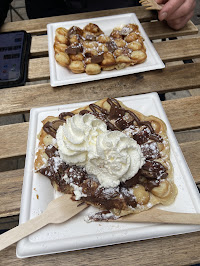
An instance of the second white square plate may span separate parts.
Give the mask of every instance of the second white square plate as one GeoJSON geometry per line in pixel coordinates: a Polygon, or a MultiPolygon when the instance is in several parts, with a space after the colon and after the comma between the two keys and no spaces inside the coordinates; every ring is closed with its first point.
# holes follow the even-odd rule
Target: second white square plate
{"type": "Polygon", "coordinates": [[[142,72],[158,69],[161,69],[165,67],[157,52],[148,37],[135,14],[134,13],[125,14],[112,16],[101,17],[89,19],[69,21],[65,22],[53,23],[47,25],[48,43],[49,58],[50,74],[50,81],[52,87],[90,81],[120,76],[142,72]],[[144,42],[146,49],[147,55],[147,59],[144,63],[129,67],[119,70],[103,71],[97,75],[88,75],[85,73],[75,74],[66,68],[61,66],[55,61],[53,43],[54,45],[55,32],[57,28],[62,27],[68,29],[73,26],[77,26],[81,28],[85,27],[89,23],[93,23],[98,25],[102,30],[105,34],[109,35],[114,27],[116,27],[127,24],[131,23],[138,24],[140,32],[145,41],[144,42]]]}

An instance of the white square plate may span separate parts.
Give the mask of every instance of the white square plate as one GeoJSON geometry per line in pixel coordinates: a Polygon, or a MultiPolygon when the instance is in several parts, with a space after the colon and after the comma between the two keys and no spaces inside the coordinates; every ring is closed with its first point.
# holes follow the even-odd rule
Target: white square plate
{"type": "Polygon", "coordinates": [[[139,21],[134,13],[125,14],[119,15],[102,17],[90,19],[79,20],[64,22],[48,24],[47,26],[48,42],[49,58],[50,74],[50,81],[52,87],[90,81],[120,76],[153,70],[157,69],[161,69],[165,67],[165,66],[160,58],[153,45],[146,34],[139,21]],[[61,66],[55,61],[53,43],[54,45],[55,32],[58,27],[63,27],[68,29],[73,26],[79,26],[81,29],[89,23],[94,23],[98,25],[107,35],[110,34],[113,28],[119,26],[130,23],[134,23],[138,25],[141,34],[145,40],[144,42],[146,49],[147,54],[147,58],[144,63],[133,66],[128,67],[121,70],[102,71],[99,75],[87,75],[86,73],[76,74],[73,73],[68,69],[61,66]]]}
{"type": "MultiPolygon", "coordinates": [[[[111,223],[97,222],[87,223],[84,218],[90,213],[94,213],[97,209],[90,207],[65,223],[56,225],[52,224],[45,227],[22,240],[17,245],[17,256],[21,258],[26,257],[76,250],[127,242],[180,234],[200,230],[200,226],[188,225],[171,225],[143,223],[111,223]]],[[[85,102],[58,106],[31,109],[26,159],[22,195],[20,215],[20,224],[25,222],[43,212],[46,208],[49,202],[58,196],[51,185],[48,178],[34,172],[34,163],[35,153],[38,143],[37,135],[40,131],[42,126],[42,120],[49,115],[57,116],[60,112],[67,111],[71,111],[75,109],[89,104],[85,102]]],[[[168,135],[171,147],[171,159],[174,169],[174,179],[178,189],[178,196],[173,204],[162,209],[178,212],[200,213],[200,197],[195,184],[167,118],[157,93],[151,93],[149,94],[119,98],[125,105],[141,112],[146,115],[153,115],[163,119],[167,126],[168,135]]]]}

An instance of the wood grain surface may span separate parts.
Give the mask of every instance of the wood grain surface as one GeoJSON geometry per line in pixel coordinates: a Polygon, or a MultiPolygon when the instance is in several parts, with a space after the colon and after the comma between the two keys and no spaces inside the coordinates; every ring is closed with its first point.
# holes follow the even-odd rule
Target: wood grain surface
{"type": "MultiPolygon", "coordinates": [[[[194,97],[183,98],[180,100],[174,100],[163,102],[163,106],[168,117],[170,123],[174,131],[198,128],[200,127],[199,105],[200,101],[200,96],[192,96],[194,97]],[[185,112],[188,105],[191,105],[190,109],[185,112]]],[[[23,123],[1,126],[0,129],[0,136],[1,134],[0,143],[1,148],[0,153],[0,159],[18,156],[24,155],[26,151],[26,147],[28,128],[28,122],[23,123]],[[15,132],[15,138],[13,138],[13,132],[15,132]]]]}
{"type": "MultiPolygon", "coordinates": [[[[49,63],[49,59],[46,57],[42,57],[40,58],[35,58],[31,59],[29,65],[28,80],[31,81],[37,81],[41,80],[48,79],[50,78],[49,63]],[[40,65],[40,67],[38,70],[38,65],[40,65]]],[[[174,71],[173,67],[168,67],[167,70],[159,71],[161,70],[154,70],[154,72],[143,72],[142,76],[150,75],[154,75],[153,76],[156,74],[160,76],[164,74],[168,74],[169,72],[167,71],[174,71]]],[[[169,60],[165,60],[167,61],[172,61],[181,60],[184,59],[183,53],[179,58],[179,54],[177,52],[177,58],[174,60],[172,60],[172,56],[171,59],[169,54],[168,56],[169,60]]],[[[188,69],[192,68],[196,68],[197,65],[197,70],[196,70],[198,73],[199,68],[199,64],[197,63],[192,65],[194,66],[188,66],[186,68],[188,67],[188,69]]],[[[176,65],[177,70],[175,71],[181,71],[182,69],[186,72],[184,67],[180,65],[176,65]]],[[[185,56],[185,59],[194,58],[193,54],[190,56],[185,56]]],[[[113,80],[114,82],[116,78],[112,78],[114,79],[104,79],[103,82],[108,82],[108,80],[113,80]]],[[[135,77],[134,73],[133,75],[129,74],[131,75],[124,76],[130,78],[131,76],[135,77]]],[[[196,73],[192,73],[189,75],[195,75],[196,73]]],[[[139,76],[141,77],[141,73],[135,76],[139,76]]],[[[92,82],[88,82],[84,84],[90,84],[92,82]]],[[[199,53],[198,51],[198,56],[195,56],[199,58],[199,53]]],[[[117,78],[121,80],[122,77],[117,78]]],[[[98,81],[102,83],[102,80],[98,81]]],[[[200,84],[196,85],[199,86],[199,85],[200,84]]]]}
{"type": "Polygon", "coordinates": [[[109,79],[101,80],[97,82],[93,81],[81,84],[81,99],[80,96],[80,84],[76,84],[60,87],[52,88],[49,83],[29,85],[15,88],[0,89],[0,97],[1,101],[0,110],[0,115],[28,112],[34,107],[48,106],[72,103],[91,100],[92,101],[98,100],[107,97],[119,97],[147,93],[154,91],[159,93],[172,92],[176,91],[196,88],[200,87],[200,63],[196,63],[194,64],[187,64],[167,67],[164,70],[152,71],[140,74],[130,75],[109,79]]]}
{"type": "MultiPolygon", "coordinates": [[[[168,41],[153,43],[153,44],[159,55],[164,62],[169,62],[177,60],[182,60],[186,59],[199,58],[200,56],[200,37],[197,36],[190,39],[166,40],[168,41]]],[[[47,35],[42,35],[40,36],[33,36],[32,40],[31,49],[31,56],[33,57],[40,56],[47,57],[48,53],[48,40],[47,35]]],[[[152,35],[153,33],[154,32],[152,28],[152,35]]]]}
{"type": "Polygon", "coordinates": [[[190,21],[186,24],[186,26],[179,31],[175,31],[168,27],[167,23],[158,21],[154,21],[150,23],[146,22],[142,23],[142,25],[149,38],[153,40],[158,39],[169,38],[181,36],[188,35],[196,34],[198,32],[198,28],[190,21]]]}
{"type": "Polygon", "coordinates": [[[28,133],[28,129],[29,123],[27,122],[25,123],[14,124],[2,126],[0,128],[0,134],[1,138],[0,139],[0,143],[2,143],[2,148],[0,152],[0,159],[4,158],[15,157],[26,154],[26,148],[28,133]],[[13,136],[13,131],[16,137],[17,136],[20,138],[14,137],[13,136]]]}
{"type": "MultiPolygon", "coordinates": [[[[171,92],[175,93],[179,91],[200,88],[200,64],[197,60],[200,56],[200,37],[194,35],[199,30],[190,20],[182,30],[176,31],[169,28],[166,23],[157,21],[157,13],[148,11],[141,7],[128,8],[67,15],[56,17],[36,19],[35,20],[6,23],[0,28],[1,32],[23,29],[32,34],[31,57],[29,64],[28,80],[25,86],[1,89],[0,94],[1,103],[0,108],[0,116],[7,116],[15,114],[29,113],[30,109],[36,107],[64,104],[86,101],[95,101],[107,97],[120,97],[152,92],[164,93],[171,92]],[[49,72],[47,30],[47,24],[57,22],[128,13],[132,12],[136,14],[158,53],[166,65],[166,69],[102,80],[53,88],[49,85],[49,72]],[[180,60],[194,59],[193,63],[185,64],[180,60]],[[28,83],[37,80],[38,84],[28,83]],[[177,38],[176,40],[168,40],[172,37],[177,38]],[[188,36],[182,40],[181,36],[188,36]],[[164,43],[159,41],[165,39],[164,43]]],[[[36,257],[21,260],[16,257],[16,244],[0,252],[0,265],[14,265],[18,266],[29,265],[83,265],[152,265],[188,265],[200,263],[199,248],[200,232],[181,235],[104,247],[36,257]]],[[[0,230],[12,228],[18,223],[23,179],[23,169],[0,172],[0,196],[1,200],[0,209],[0,230]]],[[[200,130],[200,96],[193,96],[184,98],[162,102],[166,114],[174,131],[187,136],[194,129],[200,130]]],[[[0,126],[0,164],[5,160],[16,159],[26,154],[27,136],[29,123],[23,123],[0,126]]],[[[197,136],[194,140],[186,139],[180,146],[196,183],[200,185],[200,141],[197,136]]]]}
{"type": "Polygon", "coordinates": [[[157,18],[157,13],[151,11],[147,11],[144,7],[129,7],[127,8],[117,9],[111,10],[107,10],[91,12],[75,14],[53,17],[37,19],[29,20],[29,22],[27,23],[23,21],[10,22],[6,23],[1,27],[0,31],[3,32],[18,30],[22,29],[32,34],[42,34],[47,32],[47,24],[52,23],[68,21],[98,17],[114,15],[131,13],[135,13],[141,22],[145,21],[149,21],[157,18]]]}
{"type": "Polygon", "coordinates": [[[166,62],[170,62],[180,60],[184,60],[188,59],[199,58],[200,56],[200,37],[193,37],[195,38],[187,39],[181,39],[168,41],[162,42],[154,43],[154,46],[162,60],[166,63],[166,62]]]}
{"type": "Polygon", "coordinates": [[[68,265],[66,266],[82,265],[86,266],[88,265],[93,266],[102,265],[106,266],[117,265],[125,265],[129,266],[136,265],[191,265],[199,262],[199,247],[200,231],[195,233],[190,233],[182,235],[148,240],[103,247],[89,249],[64,253],[41,256],[24,259],[20,259],[16,258],[16,245],[14,245],[4,250],[6,251],[0,253],[0,259],[3,263],[2,266],[6,266],[12,264],[16,266],[23,266],[28,264],[32,266],[42,266],[46,265],[51,266],[57,265],[61,266],[68,265]]]}
{"type": "Polygon", "coordinates": [[[29,23],[25,23],[22,21],[13,22],[5,23],[1,28],[1,32],[5,32],[15,30],[25,30],[29,33],[34,34],[45,34],[47,31],[47,24],[52,23],[75,20],[92,18],[106,16],[122,14],[131,13],[135,13],[140,21],[140,22],[147,21],[142,24],[143,27],[150,39],[164,38],[169,37],[174,37],[193,34],[197,33],[198,31],[197,27],[190,21],[189,21],[184,28],[178,31],[175,31],[168,27],[165,22],[155,21],[153,23],[149,23],[150,20],[157,17],[156,13],[151,11],[147,11],[142,7],[131,7],[129,8],[110,10],[99,11],[86,13],[75,14],[55,17],[47,18],[43,18],[35,20],[29,20],[29,23]],[[152,31],[152,25],[154,30],[152,31]]]}
{"type": "Polygon", "coordinates": [[[0,189],[0,196],[1,200],[0,211],[0,217],[4,217],[16,215],[19,215],[20,204],[21,200],[21,194],[23,179],[24,170],[22,169],[16,169],[18,170],[14,170],[5,172],[0,172],[0,180],[1,184],[0,189]]]}
{"type": "MultiPolygon", "coordinates": [[[[0,173],[0,180],[1,184],[0,189],[0,196],[1,200],[0,211],[0,218],[19,214],[20,205],[21,197],[21,192],[23,180],[23,169],[17,169],[19,170],[14,170],[0,173]]],[[[197,184],[200,184],[200,166],[199,162],[200,158],[200,141],[193,141],[195,142],[191,142],[181,143],[180,146],[187,163],[190,169],[194,179],[197,184]],[[195,155],[191,157],[191,154],[195,155]]],[[[35,191],[35,198],[37,193],[35,191]]]]}
{"type": "MultiPolygon", "coordinates": [[[[187,39],[182,39],[170,41],[162,42],[155,43],[154,46],[156,49],[160,57],[165,63],[174,61],[190,59],[199,58],[200,56],[200,37],[195,38],[187,39]]],[[[29,70],[28,79],[31,81],[37,80],[48,79],[50,75],[49,70],[49,61],[48,57],[42,57],[38,58],[34,58],[29,61],[29,70]],[[38,69],[37,65],[40,65],[40,68],[38,69]]],[[[33,43],[33,47],[31,52],[33,56],[36,55],[47,55],[47,50],[45,47],[45,41],[43,47],[41,43],[40,43],[44,38],[43,36],[41,41],[39,38],[39,42],[38,44],[36,38],[33,43]]]]}

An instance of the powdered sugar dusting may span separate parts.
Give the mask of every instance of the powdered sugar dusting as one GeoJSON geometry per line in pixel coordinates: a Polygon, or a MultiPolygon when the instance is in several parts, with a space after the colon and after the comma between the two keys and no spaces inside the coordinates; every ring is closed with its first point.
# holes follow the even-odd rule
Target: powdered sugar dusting
{"type": "Polygon", "coordinates": [[[54,162],[53,166],[55,173],[57,171],[61,163],[63,162],[61,158],[59,157],[52,157],[52,159],[54,162]]]}
{"type": "Polygon", "coordinates": [[[83,197],[87,197],[87,195],[82,192],[82,187],[79,187],[78,185],[71,183],[70,182],[70,186],[72,186],[74,190],[75,199],[78,200],[79,200],[83,197]]]}

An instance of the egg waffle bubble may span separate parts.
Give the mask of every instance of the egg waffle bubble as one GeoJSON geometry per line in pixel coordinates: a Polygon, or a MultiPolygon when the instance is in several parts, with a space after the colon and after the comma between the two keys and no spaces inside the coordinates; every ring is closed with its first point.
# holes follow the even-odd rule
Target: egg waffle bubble
{"type": "Polygon", "coordinates": [[[147,57],[146,50],[143,37],[142,37],[136,24],[127,24],[113,29],[110,35],[106,35],[97,24],[89,23],[82,29],[76,26],[72,26],[69,30],[62,27],[56,29],[54,45],[55,59],[58,64],[69,69],[74,73],[86,73],[89,75],[95,75],[101,73],[101,71],[107,71],[117,69],[117,70],[143,63],[147,57]]]}

